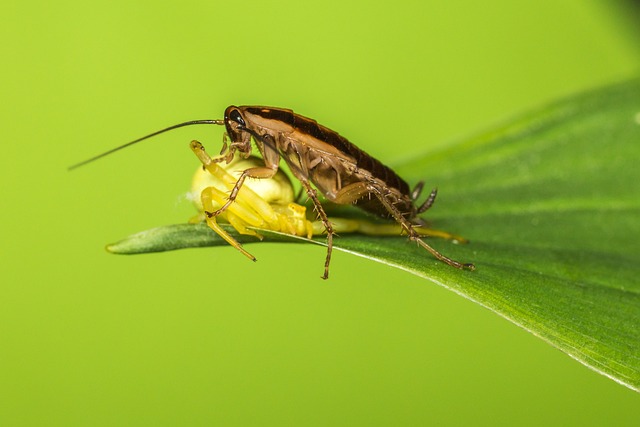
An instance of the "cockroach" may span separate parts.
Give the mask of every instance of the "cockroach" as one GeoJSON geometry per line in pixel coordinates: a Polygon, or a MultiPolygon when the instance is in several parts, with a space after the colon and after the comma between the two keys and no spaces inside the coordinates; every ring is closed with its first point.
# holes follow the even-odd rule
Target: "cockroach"
{"type": "Polygon", "coordinates": [[[213,158],[214,162],[230,162],[236,154],[246,158],[252,154],[252,139],[262,157],[263,164],[245,169],[235,183],[225,203],[215,211],[204,210],[208,219],[221,215],[236,199],[247,178],[266,179],[273,177],[278,171],[281,157],[285,161],[294,177],[300,182],[326,231],[327,237],[327,251],[322,279],[328,279],[335,231],[318,197],[319,190],[329,202],[344,205],[351,204],[380,217],[395,220],[410,239],[426,250],[437,259],[455,268],[472,270],[476,267],[471,263],[461,263],[445,256],[424,242],[415,228],[424,223],[418,216],[433,206],[438,190],[433,190],[421,205],[416,204],[425,183],[419,182],[412,191],[408,184],[391,169],[353,144],[336,132],[288,109],[260,106],[228,106],[222,120],[192,120],[165,128],[120,146],[70,167],[74,169],[143,140],[180,127],[202,124],[224,125],[226,129],[220,156],[213,158]]]}

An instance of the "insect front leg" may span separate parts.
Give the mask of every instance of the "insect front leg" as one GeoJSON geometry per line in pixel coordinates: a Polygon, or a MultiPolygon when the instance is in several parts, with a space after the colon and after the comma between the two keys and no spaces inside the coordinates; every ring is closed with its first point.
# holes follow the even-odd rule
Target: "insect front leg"
{"type": "Polygon", "coordinates": [[[278,169],[277,166],[274,168],[264,166],[266,167],[256,167],[244,170],[236,182],[225,204],[215,211],[210,213],[213,216],[218,216],[228,208],[236,200],[238,193],[242,187],[246,178],[265,179],[272,178],[276,174],[278,169]]]}
{"type": "MultiPolygon", "coordinates": [[[[217,216],[226,210],[235,200],[247,177],[257,179],[266,179],[273,178],[278,171],[280,158],[272,135],[267,134],[262,137],[262,152],[265,164],[264,166],[254,167],[244,170],[238,179],[233,188],[226,203],[219,209],[212,213],[213,216],[217,216]]],[[[250,140],[251,136],[249,133],[245,133],[242,140],[231,144],[230,151],[236,143],[245,158],[250,154],[251,150],[250,140]]]]}

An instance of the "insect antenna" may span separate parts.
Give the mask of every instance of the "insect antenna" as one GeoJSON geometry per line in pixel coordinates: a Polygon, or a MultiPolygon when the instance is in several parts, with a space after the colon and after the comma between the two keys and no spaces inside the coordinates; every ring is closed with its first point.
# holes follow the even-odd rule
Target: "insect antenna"
{"type": "Polygon", "coordinates": [[[194,120],[181,123],[174,125],[152,133],[122,145],[114,148],[68,167],[69,172],[70,171],[97,160],[108,155],[142,141],[168,131],[182,127],[193,125],[208,124],[219,125],[223,125],[225,124],[224,120],[214,120],[206,119],[204,120],[194,120]]]}

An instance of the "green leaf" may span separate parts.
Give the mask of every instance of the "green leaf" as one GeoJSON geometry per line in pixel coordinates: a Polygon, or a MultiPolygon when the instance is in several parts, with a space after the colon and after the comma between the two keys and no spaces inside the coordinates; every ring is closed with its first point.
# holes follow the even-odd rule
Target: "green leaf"
{"type": "MultiPolygon", "coordinates": [[[[396,167],[399,174],[414,183],[422,179],[439,188],[439,198],[428,216],[434,227],[462,235],[472,242],[466,245],[455,245],[448,241],[431,239],[430,244],[448,256],[460,261],[476,263],[475,272],[457,270],[438,262],[403,238],[344,235],[336,239],[334,247],[403,269],[443,286],[492,310],[560,349],[587,366],[636,391],[640,390],[640,126],[640,79],[627,82],[570,98],[542,109],[519,120],[438,152],[415,156],[409,161],[396,167]]],[[[178,225],[151,230],[109,247],[110,251],[118,253],[146,252],[184,247],[225,244],[204,225],[178,225]]],[[[305,241],[276,233],[265,232],[266,240],[305,241]]],[[[417,135],[415,144],[419,146],[422,135],[417,135]]],[[[241,242],[256,240],[240,236],[241,242]]]]}

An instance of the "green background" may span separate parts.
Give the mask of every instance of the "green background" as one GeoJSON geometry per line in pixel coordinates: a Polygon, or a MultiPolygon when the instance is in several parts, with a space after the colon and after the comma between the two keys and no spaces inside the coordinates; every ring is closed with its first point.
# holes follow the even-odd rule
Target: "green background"
{"type": "Polygon", "coordinates": [[[330,281],[320,281],[325,250],[318,246],[263,244],[248,247],[260,261],[251,263],[229,247],[125,257],[106,254],[104,245],[137,231],[186,220],[194,213],[183,197],[197,163],[187,143],[198,138],[214,153],[220,145],[221,128],[183,128],[68,174],[66,166],[146,133],[188,119],[219,118],[228,104],[260,104],[288,107],[328,125],[388,164],[460,139],[552,99],[638,74],[640,62],[639,22],[630,2],[548,0],[533,2],[364,2],[79,2],[6,4],[2,12],[2,178],[0,320],[0,425],[549,425],[635,425],[640,416],[639,395],[593,372],[533,336],[475,304],[410,274],[343,253],[334,253],[330,281]]]}

